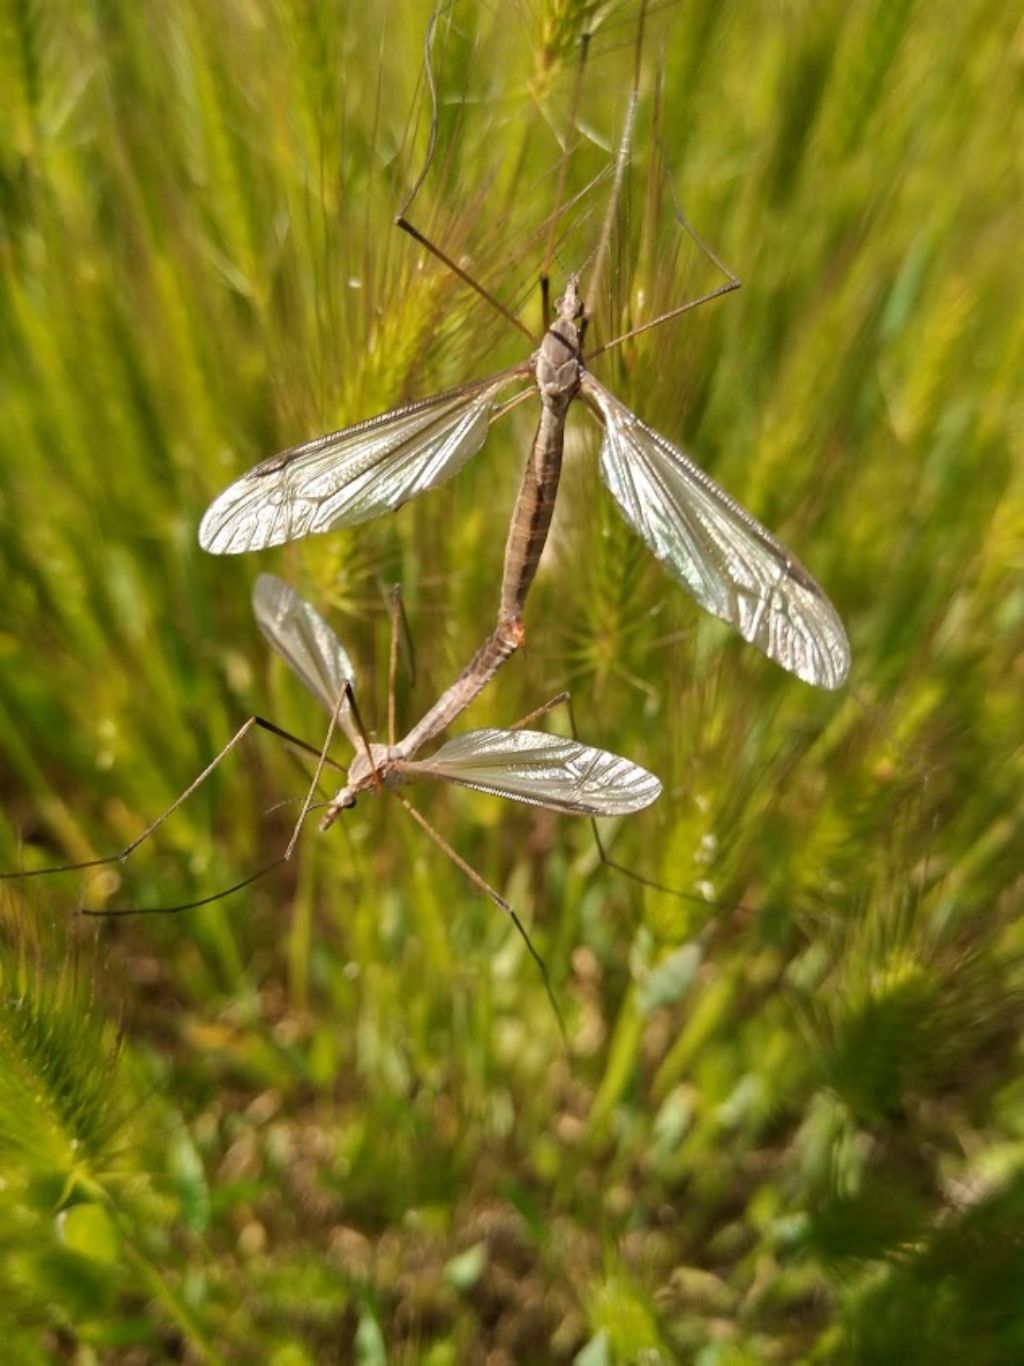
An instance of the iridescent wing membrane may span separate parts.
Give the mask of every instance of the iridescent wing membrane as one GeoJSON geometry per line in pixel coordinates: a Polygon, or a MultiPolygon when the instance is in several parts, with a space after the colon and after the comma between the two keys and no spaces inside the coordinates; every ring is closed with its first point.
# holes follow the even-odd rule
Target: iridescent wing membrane
{"type": "Polygon", "coordinates": [[[304,684],[324,705],[332,715],[338,707],[338,721],[354,745],[358,742],[347,694],[355,679],[355,669],[336,635],[316,610],[306,602],[287,584],[274,576],[263,574],[256,579],[252,596],[254,616],[263,635],[304,684]]]}
{"type": "Polygon", "coordinates": [[[529,366],[524,365],[392,411],[290,449],[259,464],[223,491],[205,512],[199,531],[200,546],[214,554],[233,554],[275,546],[311,534],[353,525],[397,508],[416,495],[449,481],[480,448],[486,437],[496,396],[506,385],[529,374],[529,366]]]}
{"type": "MultiPolygon", "coordinates": [[[[605,426],[600,461],[602,476],[628,522],[706,610],[733,625],[748,642],[804,681],[830,690],[840,687],[849,672],[850,651],[843,625],[827,597],[802,564],[688,457],[643,422],[581,367],[581,395],[605,426]]],[[[235,553],[269,547],[306,535],[365,521],[451,479],[483,444],[500,390],[532,374],[532,361],[298,446],[262,463],[227,488],[207,510],[200,528],[200,545],[214,553],[235,553]]]]}
{"type": "Polygon", "coordinates": [[[642,810],[661,794],[661,781],[642,767],[622,757],[554,734],[524,730],[481,729],[460,735],[446,742],[435,754],[422,761],[406,761],[399,766],[402,772],[427,776],[499,796],[568,813],[601,816],[623,815],[642,810]]]}
{"type": "Polygon", "coordinates": [[[822,590],[796,558],[703,471],[586,373],[582,382],[584,396],[603,421],[604,435],[600,456],[601,475],[628,522],[706,610],[732,624],[747,641],[806,682],[829,689],[840,687],[850,666],[849,644],[840,618],[822,590]]]}

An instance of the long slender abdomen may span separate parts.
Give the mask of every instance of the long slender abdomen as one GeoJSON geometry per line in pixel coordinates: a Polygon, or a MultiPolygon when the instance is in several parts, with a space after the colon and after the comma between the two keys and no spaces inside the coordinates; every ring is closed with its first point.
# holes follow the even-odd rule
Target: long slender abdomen
{"type": "Polygon", "coordinates": [[[527,463],[513,515],[506,546],[499,615],[499,620],[516,620],[520,618],[546,542],[556,499],[562,463],[566,404],[555,406],[545,402],[542,407],[539,423],[527,463]]]}
{"type": "Polygon", "coordinates": [[[461,674],[396,748],[402,757],[409,758],[430,739],[447,727],[472,701],[523,642],[522,610],[542,553],[552,517],[561,469],[566,404],[558,408],[545,402],[524,474],[507,538],[499,614],[494,630],[461,674]]]}

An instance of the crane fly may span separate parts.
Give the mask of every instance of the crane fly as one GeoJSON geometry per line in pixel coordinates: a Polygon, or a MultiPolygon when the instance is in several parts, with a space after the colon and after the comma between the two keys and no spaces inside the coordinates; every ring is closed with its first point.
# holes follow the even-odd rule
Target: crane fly
{"type": "MultiPolygon", "coordinates": [[[[542,282],[545,288],[544,331],[539,341],[512,311],[410,222],[406,215],[423,182],[437,146],[438,96],[431,51],[441,10],[434,10],[425,38],[424,73],[433,111],[425,163],[395,222],[530,340],[535,349],[521,364],[283,451],[257,465],[216,497],[202,519],[198,541],[210,553],[225,554],[268,548],[308,535],[359,524],[453,478],[484,443],[492,421],[537,390],[542,409],[507,536],[498,619],[493,634],[410,737],[421,744],[449,724],[512,654],[524,638],[522,610],[547,538],[560,476],[567,412],[577,397],[603,427],[600,472],[626,520],[706,610],[726,621],[777,663],[809,683],[833,690],[843,684],[851,659],[844,628],[832,604],[796,557],[672,443],[648,426],[594,377],[587,361],[631,338],[739,287],[740,283],[676,210],[687,233],[724,275],[728,282],[645,322],[584,355],[587,314],[578,272],[570,275],[549,327],[546,289],[559,209],[551,216],[542,282]],[[498,399],[514,385],[521,386],[510,398],[498,399]]],[[[615,165],[612,189],[590,276],[590,290],[596,298],[608,254],[615,210],[623,186],[638,103],[646,1],[639,8],[632,89],[615,165]]],[[[575,122],[588,44],[585,37],[573,100],[575,122]]],[[[556,203],[562,205],[567,162],[563,160],[556,203]]]]}
{"type": "Polygon", "coordinates": [[[320,825],[324,830],[365,791],[395,790],[416,779],[428,778],[565,813],[598,817],[631,814],[649,806],[660,794],[661,784],[653,774],[627,759],[555,734],[516,727],[478,729],[453,737],[427,758],[415,758],[407,740],[382,744],[369,742],[354,703],[354,670],[337,636],[319,613],[282,580],[266,574],[257,578],[253,593],[254,614],[266,639],[335,718],[357,751],[342,789],[329,801],[320,825]]]}
{"type": "MultiPolygon", "coordinates": [[[[455,736],[426,758],[416,758],[407,738],[397,744],[392,733],[387,745],[371,743],[362,725],[354,694],[355,671],[337,636],[320,614],[281,579],[261,574],[253,587],[253,610],[261,632],[290,668],[332,715],[324,746],[316,748],[260,716],[250,716],[211,762],[157,819],[117,855],[53,867],[1,874],[0,881],[100,867],[123,862],[169,818],[256,725],[317,757],[316,771],[285,852],[253,874],[220,892],[181,905],[110,910],[85,914],[120,915],[141,911],[176,912],[207,904],[247,886],[292,855],[325,766],[342,769],[326,755],[336,726],[341,726],[356,751],[344,785],[326,805],[320,829],[327,828],[365,792],[391,791],[425,832],[481,892],[485,893],[511,918],[547,981],[546,971],[512,905],[475,872],[407,799],[400,788],[421,778],[433,780],[564,813],[594,817],[619,816],[641,811],[659,797],[662,784],[653,774],[625,758],[555,734],[525,728],[527,723],[551,708],[549,703],[513,727],[480,729],[455,736]]],[[[390,693],[393,698],[397,642],[393,633],[391,652],[392,675],[390,693]]]]}
{"type": "Polygon", "coordinates": [[[198,541],[210,553],[229,554],[261,549],[368,520],[450,480],[483,445],[492,419],[529,395],[524,389],[499,406],[498,399],[510,386],[530,381],[539,394],[542,411],[527,465],[532,496],[518,502],[508,536],[500,619],[514,632],[550,523],[560,471],[566,415],[571,402],[579,398],[605,428],[599,458],[602,477],[626,520],[704,609],[733,625],[744,638],[803,681],[833,690],[847,677],[851,655],[842,622],[822,590],[796,557],[680,450],[646,424],[591,374],[582,350],[586,318],[577,275],[572,275],[537,351],[519,365],[292,448],[260,463],[217,496],[202,518],[198,541]]]}
{"type": "MultiPolygon", "coordinates": [[[[510,917],[538,967],[564,1036],[564,1024],[543,963],[512,905],[471,868],[398,789],[422,777],[569,814],[593,817],[632,814],[651,804],[661,793],[661,783],[653,774],[623,757],[553,734],[518,727],[480,729],[455,736],[424,760],[411,757],[416,747],[389,734],[387,745],[369,742],[354,697],[355,670],[336,635],[320,614],[285,582],[271,575],[259,575],[253,588],[253,605],[257,623],[269,643],[331,714],[331,727],[287,856],[291,851],[317,784],[335,722],[342,727],[356,751],[344,785],[328,803],[319,827],[324,831],[365,792],[391,790],[420,827],[482,892],[510,917]]],[[[397,617],[393,617],[388,725],[392,727],[397,617]]]]}

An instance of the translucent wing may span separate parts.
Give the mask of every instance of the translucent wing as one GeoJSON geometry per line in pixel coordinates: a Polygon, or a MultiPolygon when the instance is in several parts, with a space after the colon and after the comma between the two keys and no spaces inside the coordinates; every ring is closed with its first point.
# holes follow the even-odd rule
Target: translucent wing
{"type": "Polygon", "coordinates": [[[566,812],[597,816],[621,815],[641,810],[655,800],[662,790],[658,778],[625,758],[553,734],[525,730],[483,729],[465,733],[447,742],[427,760],[402,762],[401,771],[420,774],[511,799],[566,812]]]}
{"type": "MultiPolygon", "coordinates": [[[[354,684],[355,671],[337,636],[315,609],[301,598],[289,585],[274,576],[263,574],[256,579],[253,590],[253,610],[261,631],[274,649],[289,665],[309,690],[333,713],[347,684],[354,684]]],[[[339,711],[338,721],[354,744],[357,740],[347,700],[339,711]]]]}
{"type": "Polygon", "coordinates": [[[643,422],[587,373],[582,381],[585,394],[604,419],[605,434],[600,457],[602,475],[627,520],[705,609],[735,626],[745,638],[786,669],[807,682],[830,690],[841,686],[850,667],[850,651],[844,628],[832,604],[801,563],[748,513],[681,452],[643,422]]]}
{"type": "Polygon", "coordinates": [[[384,414],[285,451],[257,465],[221,493],[207,509],[199,529],[200,546],[214,554],[232,554],[274,546],[308,535],[362,522],[399,506],[418,494],[450,480],[485,441],[495,397],[504,386],[530,372],[525,365],[384,414]]]}

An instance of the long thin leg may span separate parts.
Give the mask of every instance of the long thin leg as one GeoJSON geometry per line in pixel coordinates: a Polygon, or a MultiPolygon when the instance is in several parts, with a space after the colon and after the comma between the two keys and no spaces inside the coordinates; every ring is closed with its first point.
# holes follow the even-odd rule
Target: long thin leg
{"type": "MultiPolygon", "coordinates": [[[[714,905],[713,901],[684,890],[667,886],[644,876],[609,858],[595,818],[590,816],[589,820],[601,862],[642,885],[685,899],[693,900],[703,905],[714,905]]],[[[505,728],[509,730],[523,729],[560,705],[565,705],[568,711],[573,739],[579,740],[570,691],[562,691],[534,710],[505,728]]]]}
{"type": "Polygon", "coordinates": [[[478,889],[491,899],[511,920],[521,937],[540,972],[549,1001],[553,1009],[564,1041],[568,1045],[568,1037],[563,1016],[553,992],[545,963],[534,947],[526,930],[515,909],[470,866],[411,803],[399,792],[395,792],[398,799],[420,827],[478,889]]]}
{"type": "MultiPolygon", "coordinates": [[[[98,918],[118,917],[137,914],[174,914],[213,903],[250,885],[277,866],[290,860],[307,816],[325,766],[329,763],[328,751],[336,730],[341,710],[347,700],[351,685],[347,681],[337,699],[323,744],[319,751],[270,723],[265,723],[258,717],[250,718],[250,723],[262,724],[274,733],[317,755],[318,761],[298,818],[284,853],[254,873],[226,888],[193,901],[163,907],[122,907],[97,911],[81,908],[82,914],[98,918]]],[[[204,776],[204,772],[193,786],[193,791],[204,776]]],[[[218,758],[224,758],[225,749],[218,758]]]]}
{"type": "Polygon", "coordinates": [[[635,52],[634,77],[623,131],[618,150],[611,194],[601,234],[595,256],[595,263],[588,286],[587,313],[593,315],[593,304],[599,294],[602,277],[610,246],[612,228],[630,155],[633,131],[639,99],[639,86],[644,27],[646,14],[646,0],[640,6],[635,52]]]}
{"type": "Polygon", "coordinates": [[[595,302],[598,296],[609,248],[612,225],[617,206],[629,153],[638,98],[635,90],[631,95],[614,174],[612,190],[598,246],[594,254],[595,263],[588,284],[586,304],[586,315],[592,316],[595,302]]]}
{"type": "MultiPolygon", "coordinates": [[[[588,354],[590,360],[634,337],[716,298],[739,289],[742,282],[701,237],[685,215],[670,183],[675,217],[683,229],[726,278],[725,284],[638,326],[603,344],[588,354]]],[[[588,291],[588,304],[595,298],[610,240],[612,222],[628,158],[639,88],[642,43],[646,3],[641,6],[636,44],[636,55],[633,88],[616,166],[613,190],[597,255],[597,260],[588,291]]]]}
{"type": "Polygon", "coordinates": [[[724,276],[738,288],[741,283],[739,277],[731,270],[697,231],[684,212],[678,198],[671,176],[666,169],[666,179],[673,203],[673,211],[678,223],[724,276]]]}
{"type": "Polygon", "coordinates": [[[691,900],[703,905],[712,905],[713,903],[691,892],[671,887],[649,878],[617,862],[609,856],[595,819],[591,816],[590,823],[600,862],[607,867],[620,873],[641,885],[682,899],[691,900]]]}
{"type": "MultiPolygon", "coordinates": [[[[606,866],[614,869],[642,885],[677,896],[697,900],[703,900],[678,889],[670,888],[621,865],[609,858],[595,817],[588,817],[600,860],[606,866]]],[[[567,710],[573,738],[578,741],[579,737],[570,691],[565,691],[552,700],[552,705],[564,700],[567,710]]]]}
{"type": "Polygon", "coordinates": [[[263,877],[273,869],[285,861],[286,855],[281,855],[262,867],[256,872],[226,888],[198,899],[184,903],[168,906],[123,907],[99,910],[82,907],[78,908],[78,914],[92,918],[114,918],[150,914],[176,914],[216,902],[252,884],[263,877]]]}
{"type": "Polygon", "coordinates": [[[317,765],[296,824],[283,857],[285,861],[290,860],[316,791],[327,759],[327,754],[337,727],[342,709],[351,696],[351,683],[347,680],[338,695],[331,717],[323,745],[318,757],[317,765]]]}
{"type": "MultiPolygon", "coordinates": [[[[589,817],[590,823],[600,860],[603,864],[620,872],[643,885],[677,896],[695,900],[703,904],[713,904],[705,899],[678,889],[668,887],[631,870],[611,859],[608,855],[595,818],[589,817]]],[[[512,730],[523,729],[564,703],[568,712],[573,739],[580,741],[570,692],[565,689],[505,729],[512,730]]]]}
{"type": "Polygon", "coordinates": [[[391,590],[389,606],[390,618],[388,697],[388,745],[393,748],[396,742],[396,729],[395,698],[397,675],[398,641],[398,619],[401,608],[401,588],[397,583],[391,590]]]}
{"type": "MultiPolygon", "coordinates": [[[[588,817],[600,861],[604,865],[619,872],[639,884],[681,899],[688,899],[706,907],[718,905],[713,899],[703,897],[682,889],[671,887],[649,878],[613,860],[609,855],[595,817],[588,817]]],[[[574,739],[580,741],[570,692],[566,690],[555,695],[540,707],[507,728],[512,730],[521,729],[560,705],[565,705],[568,713],[571,731],[574,739]]],[[[748,910],[747,907],[730,905],[728,909],[748,910]]]]}
{"type": "MultiPolygon", "coordinates": [[[[551,216],[549,232],[543,257],[542,280],[546,284],[554,258],[556,228],[565,193],[569,162],[568,155],[562,157],[555,203],[555,209],[551,216]]],[[[575,80],[570,111],[570,133],[576,129],[581,99],[583,80],[590,44],[590,33],[584,33],[581,38],[580,49],[580,58],[575,80]]],[[[545,289],[544,308],[544,330],[548,325],[547,293],[545,289]]]]}
{"type": "MultiPolygon", "coordinates": [[[[283,808],[299,804],[299,798],[289,797],[280,799],[262,810],[261,814],[264,818],[283,808]]],[[[298,770],[307,783],[311,780],[309,771],[302,763],[298,756],[289,750],[289,757],[293,759],[298,770]]],[[[328,757],[324,766],[344,775],[347,771],[343,765],[328,757]]],[[[321,751],[317,751],[313,746],[308,746],[308,751],[318,758],[321,751]]],[[[311,809],[318,809],[322,802],[314,805],[311,809]]],[[[320,789],[322,795],[326,798],[326,794],[320,789]]]]}
{"type": "Polygon", "coordinates": [[[430,19],[424,43],[424,69],[431,105],[431,120],[427,152],[423,166],[411,190],[399,209],[394,221],[397,226],[430,252],[460,279],[495,308],[497,312],[533,342],[534,338],[529,329],[488,290],[408,220],[407,213],[423,185],[435,154],[439,122],[437,84],[433,66],[433,45],[438,23],[443,14],[451,8],[450,4],[439,4],[430,19]]]}
{"type": "MultiPolygon", "coordinates": [[[[557,234],[558,221],[586,199],[591,192],[605,180],[609,179],[612,173],[607,167],[599,171],[556,212],[551,212],[519,241],[520,254],[525,257],[531,247],[541,239],[553,225],[557,234]]],[[[558,260],[558,250],[566,234],[561,238],[556,238],[554,249],[554,259],[558,260]]],[[[500,234],[505,220],[499,220],[494,224],[495,232],[500,234]]],[[[563,160],[568,159],[568,154],[564,154],[563,160]]],[[[579,267],[581,271],[585,268],[585,264],[579,267]]],[[[541,279],[542,283],[544,277],[542,272],[541,279]]]]}
{"type": "MultiPolygon", "coordinates": [[[[256,724],[270,733],[283,739],[289,744],[297,747],[316,758],[320,757],[324,752],[323,746],[318,747],[296,737],[272,723],[260,717],[255,717],[256,724]]],[[[325,766],[343,774],[347,771],[344,766],[329,757],[325,757],[325,766]]]]}
{"type": "Polygon", "coordinates": [[[535,339],[527,326],[518,318],[492,293],[488,290],[403,216],[399,215],[395,219],[395,225],[404,231],[438,259],[460,279],[491,305],[495,310],[533,343],[535,339]]]}
{"type": "MultiPolygon", "coordinates": [[[[546,702],[511,725],[506,729],[515,730],[523,728],[564,703],[570,703],[570,692],[562,691],[554,696],[546,702]]],[[[575,733],[575,726],[573,726],[575,739],[575,733]]]]}
{"type": "Polygon", "coordinates": [[[346,683],[346,691],[356,728],[365,750],[366,756],[372,772],[376,791],[380,793],[383,789],[383,783],[373,755],[372,746],[355,699],[355,695],[350,683],[346,683]]]}
{"type": "Polygon", "coordinates": [[[128,845],[118,853],[100,858],[44,868],[18,872],[0,873],[0,880],[19,879],[72,871],[81,871],[116,863],[122,863],[171,816],[202,784],[223,760],[241,742],[254,726],[258,726],[288,741],[316,754],[320,752],[261,717],[254,715],[249,717],[216,756],[172,803],[168,808],[153,821],[128,845]]]}
{"type": "Polygon", "coordinates": [[[431,120],[429,129],[427,150],[423,165],[407,197],[399,210],[399,217],[403,216],[408,210],[417,196],[426,178],[436,150],[438,127],[438,104],[437,85],[433,63],[433,48],[437,27],[442,16],[452,8],[451,0],[446,3],[439,3],[435,8],[429,20],[424,39],[423,70],[431,105],[431,120]]]}
{"type": "Polygon", "coordinates": [[[588,353],[586,360],[589,361],[628,340],[698,307],[714,299],[739,289],[742,283],[737,277],[728,282],[626,332],[588,353]]]}
{"type": "Polygon", "coordinates": [[[595,820],[590,818],[591,827],[601,863],[631,879],[639,884],[682,900],[686,900],[701,906],[729,912],[735,911],[753,913],[754,908],[739,902],[724,902],[689,891],[664,884],[644,876],[609,857],[595,820]]]}

